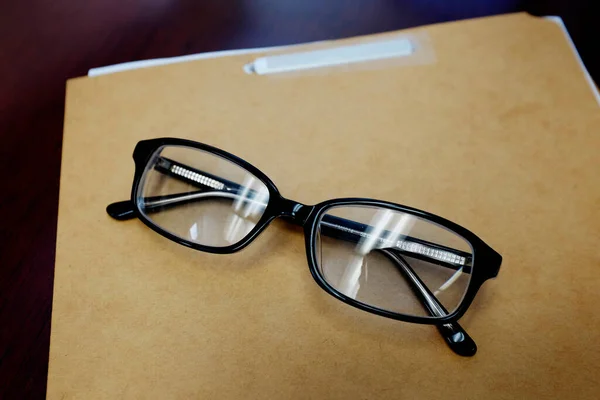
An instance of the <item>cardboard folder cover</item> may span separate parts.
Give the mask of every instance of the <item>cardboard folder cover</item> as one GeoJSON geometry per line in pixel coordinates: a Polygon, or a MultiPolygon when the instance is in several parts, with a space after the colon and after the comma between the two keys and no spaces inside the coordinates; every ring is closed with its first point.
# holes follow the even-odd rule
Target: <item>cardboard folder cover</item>
{"type": "Polygon", "coordinates": [[[423,27],[408,32],[426,33],[436,58],[429,63],[370,69],[332,68],[324,72],[258,76],[245,73],[242,67],[257,56],[246,54],[72,80],[68,84],[63,152],[48,392],[49,399],[138,398],[300,399],[455,398],[596,398],[599,389],[600,337],[600,192],[599,177],[600,115],[594,97],[559,26],[523,13],[423,27]],[[335,197],[372,197],[420,208],[448,218],[474,231],[505,257],[498,278],[485,284],[461,323],[480,347],[476,356],[467,359],[451,353],[432,326],[403,323],[362,312],[332,298],[317,286],[308,271],[301,229],[276,221],[244,251],[230,255],[210,255],[170,242],[136,220],[118,223],[105,215],[106,204],[129,198],[133,173],[132,150],[138,140],[167,135],[209,143],[244,158],[270,176],[285,196],[309,205],[335,197]]]}

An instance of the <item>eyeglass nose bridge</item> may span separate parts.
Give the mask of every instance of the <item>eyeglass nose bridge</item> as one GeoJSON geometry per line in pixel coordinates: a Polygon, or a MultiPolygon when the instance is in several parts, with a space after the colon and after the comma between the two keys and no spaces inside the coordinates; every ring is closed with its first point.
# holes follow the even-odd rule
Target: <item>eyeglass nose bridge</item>
{"type": "Polygon", "coordinates": [[[275,215],[284,219],[296,225],[303,226],[306,222],[311,212],[314,208],[314,206],[308,206],[299,202],[285,198],[281,196],[276,200],[274,205],[275,215]]]}

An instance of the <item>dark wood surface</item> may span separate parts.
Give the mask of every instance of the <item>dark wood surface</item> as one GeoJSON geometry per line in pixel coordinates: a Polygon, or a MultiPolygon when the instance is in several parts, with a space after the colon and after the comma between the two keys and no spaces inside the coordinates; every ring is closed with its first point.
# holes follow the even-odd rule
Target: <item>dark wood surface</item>
{"type": "Polygon", "coordinates": [[[600,75],[597,44],[598,34],[590,2],[493,0],[425,0],[403,1],[381,0],[246,0],[156,0],[152,1],[134,0],[22,0],[1,2],[0,9],[0,167],[2,174],[0,197],[0,399],[41,398],[45,396],[49,344],[65,84],[69,78],[85,75],[89,68],[140,59],[174,56],[208,51],[284,44],[345,37],[397,29],[438,22],[525,9],[537,14],[559,14],[563,16],[587,65],[597,80],[600,75]]]}

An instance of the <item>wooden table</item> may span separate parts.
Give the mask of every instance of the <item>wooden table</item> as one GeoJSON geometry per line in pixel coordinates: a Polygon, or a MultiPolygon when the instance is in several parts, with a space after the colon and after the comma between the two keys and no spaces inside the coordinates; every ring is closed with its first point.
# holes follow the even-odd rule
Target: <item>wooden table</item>
{"type": "Polygon", "coordinates": [[[359,35],[469,17],[526,9],[537,14],[559,14],[563,16],[593,76],[600,77],[599,55],[593,39],[600,33],[592,23],[592,13],[585,10],[589,2],[493,0],[482,6],[480,0],[422,0],[416,1],[366,0],[327,1],[307,0],[232,0],[228,1],[170,0],[88,0],[83,2],[71,0],[21,0],[0,5],[0,169],[4,175],[0,201],[0,399],[44,398],[45,394],[49,346],[62,129],[66,79],[86,75],[88,68],[128,61],[218,50],[278,45],[359,35]]]}

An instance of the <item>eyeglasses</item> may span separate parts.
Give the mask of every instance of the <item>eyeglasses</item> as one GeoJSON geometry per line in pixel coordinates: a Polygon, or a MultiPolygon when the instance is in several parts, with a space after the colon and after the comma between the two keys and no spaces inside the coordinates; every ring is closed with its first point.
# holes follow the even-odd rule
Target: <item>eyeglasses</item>
{"type": "Polygon", "coordinates": [[[108,214],[118,220],[138,218],[150,228],[169,239],[197,250],[221,254],[233,253],[242,249],[255,239],[273,219],[280,217],[304,228],[308,267],[317,284],[332,296],[356,308],[385,317],[408,322],[435,325],[451,349],[462,357],[476,354],[477,345],[456,321],[465,313],[483,282],[498,275],[502,257],[469,230],[433,214],[389,202],[359,198],[332,199],[315,205],[306,205],[284,198],[270,179],[260,171],[242,159],[212,146],[182,139],[162,138],[138,142],[133,154],[136,168],[130,200],[114,203],[107,207],[108,214]]]}

